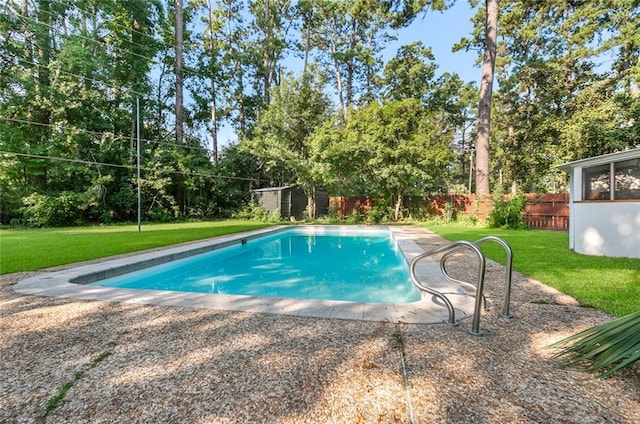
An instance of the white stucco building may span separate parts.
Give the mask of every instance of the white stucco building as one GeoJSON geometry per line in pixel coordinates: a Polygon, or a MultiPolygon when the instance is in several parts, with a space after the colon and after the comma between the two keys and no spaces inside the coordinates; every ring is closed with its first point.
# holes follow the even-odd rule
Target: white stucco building
{"type": "Polygon", "coordinates": [[[599,255],[615,257],[631,257],[640,258],[640,148],[619,152],[562,164],[558,168],[570,174],[570,187],[569,248],[579,253],[591,255],[599,255]]]}

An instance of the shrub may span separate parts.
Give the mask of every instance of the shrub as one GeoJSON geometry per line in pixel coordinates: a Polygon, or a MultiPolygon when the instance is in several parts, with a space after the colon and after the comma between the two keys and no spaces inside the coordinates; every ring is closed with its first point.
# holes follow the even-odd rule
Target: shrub
{"type": "Polygon", "coordinates": [[[384,222],[391,221],[391,217],[393,216],[393,211],[388,207],[382,203],[383,204],[376,204],[370,209],[366,212],[366,222],[370,224],[379,224],[384,222]]]}
{"type": "Polygon", "coordinates": [[[54,195],[47,195],[34,193],[23,199],[24,206],[21,210],[27,225],[38,227],[50,226],[55,227],[77,225],[82,224],[85,211],[89,208],[90,204],[86,195],[77,193],[70,191],[63,191],[54,195]]]}
{"type": "Polygon", "coordinates": [[[276,209],[271,216],[269,220],[269,221],[274,223],[278,223],[282,221],[282,217],[281,212],[279,208],[276,208],[276,209]]]}
{"type": "Polygon", "coordinates": [[[330,220],[337,220],[338,218],[338,210],[336,205],[332,204],[328,207],[326,218],[327,218],[330,220]]]}
{"type": "Polygon", "coordinates": [[[261,222],[268,222],[270,218],[266,210],[259,205],[254,202],[251,202],[234,215],[234,218],[239,219],[249,220],[261,222]]]}
{"type": "Polygon", "coordinates": [[[452,203],[453,202],[447,202],[444,204],[444,208],[442,214],[442,219],[446,222],[448,223],[456,221],[457,217],[457,212],[452,203]]]}
{"type": "Polygon", "coordinates": [[[488,223],[491,228],[499,228],[512,229],[525,228],[524,214],[524,210],[526,203],[526,198],[521,195],[515,195],[505,199],[503,196],[497,196],[494,200],[494,205],[492,210],[489,214],[487,218],[488,223]]]}
{"type": "Polygon", "coordinates": [[[345,217],[345,221],[349,224],[358,224],[362,223],[363,219],[363,217],[359,215],[357,210],[354,207],[350,213],[350,214],[345,217]]]}

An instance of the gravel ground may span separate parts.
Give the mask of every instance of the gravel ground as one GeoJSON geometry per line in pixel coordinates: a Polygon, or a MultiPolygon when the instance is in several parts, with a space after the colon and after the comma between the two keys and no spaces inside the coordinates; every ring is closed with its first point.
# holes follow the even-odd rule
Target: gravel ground
{"type": "MultiPolygon", "coordinates": [[[[7,423],[390,423],[640,423],[640,369],[638,365],[609,379],[593,379],[585,374],[558,368],[546,346],[556,340],[611,318],[602,312],[578,306],[577,302],[525,276],[514,274],[512,301],[513,320],[496,317],[502,294],[502,266],[489,262],[485,293],[495,307],[482,315],[483,337],[468,335],[469,319],[459,327],[335,320],[237,312],[23,296],[13,293],[11,286],[31,273],[17,273],[0,277],[0,422],[7,423]]],[[[409,227],[414,239],[426,249],[445,242],[422,228],[409,227]]],[[[452,261],[453,272],[463,276],[468,258],[461,256],[452,261]]]]}

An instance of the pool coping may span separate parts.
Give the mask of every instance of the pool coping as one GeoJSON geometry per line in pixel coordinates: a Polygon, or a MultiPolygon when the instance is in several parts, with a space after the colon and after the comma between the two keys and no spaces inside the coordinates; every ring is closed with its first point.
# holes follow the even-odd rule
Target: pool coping
{"type": "MultiPolygon", "coordinates": [[[[292,228],[290,224],[212,238],[150,251],[145,251],[96,263],[74,266],[60,270],[44,271],[18,282],[13,288],[16,293],[28,295],[144,304],[277,314],[334,319],[344,319],[370,321],[416,323],[439,323],[447,318],[447,310],[441,302],[424,292],[421,300],[409,303],[373,303],[327,300],[259,297],[255,296],[199,293],[102,287],[86,284],[91,282],[128,272],[240,243],[245,243],[255,238],[292,228]]],[[[456,310],[456,318],[465,318],[473,313],[474,299],[442,276],[438,262],[430,258],[425,258],[416,266],[416,274],[421,281],[428,280],[431,286],[448,295],[456,310]]],[[[338,229],[342,231],[389,230],[408,263],[416,256],[425,251],[406,233],[400,227],[359,225],[296,225],[295,228],[313,227],[314,228],[338,229]]]]}

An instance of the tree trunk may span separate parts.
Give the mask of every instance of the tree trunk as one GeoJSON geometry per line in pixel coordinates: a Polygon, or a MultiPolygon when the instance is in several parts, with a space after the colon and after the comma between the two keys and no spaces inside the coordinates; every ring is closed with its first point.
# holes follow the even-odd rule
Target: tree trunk
{"type": "MultiPolygon", "coordinates": [[[[53,14],[50,9],[50,3],[47,1],[38,1],[37,24],[42,24],[42,29],[33,31],[35,35],[35,54],[38,65],[37,70],[37,101],[34,106],[33,112],[35,120],[39,125],[34,126],[34,138],[35,144],[51,143],[51,125],[52,111],[50,106],[51,86],[50,64],[52,51],[52,37],[49,27],[54,28],[50,25],[56,21],[52,18],[53,14]]],[[[35,182],[41,189],[46,190],[48,183],[47,178],[48,174],[47,169],[48,165],[46,163],[42,165],[42,169],[33,176],[35,182]]],[[[25,3],[25,15],[27,5],[25,3]]]]}
{"type": "Polygon", "coordinates": [[[272,77],[271,68],[272,65],[271,60],[271,43],[270,8],[270,4],[269,0],[265,0],[265,29],[264,27],[265,38],[263,54],[263,67],[264,71],[263,80],[264,88],[263,97],[265,106],[270,104],[270,97],[271,75],[272,77]]]}
{"type": "MultiPolygon", "coordinates": [[[[347,109],[352,105],[354,96],[354,74],[355,70],[354,61],[354,55],[349,53],[349,58],[346,63],[346,92],[345,105],[347,109]]],[[[357,47],[357,20],[355,16],[351,19],[351,29],[349,39],[349,50],[355,51],[357,47]]]]}
{"type": "Polygon", "coordinates": [[[183,69],[183,15],[182,0],[175,0],[175,77],[176,99],[175,110],[176,142],[180,144],[184,141],[183,126],[183,69]]]}
{"type": "Polygon", "coordinates": [[[403,196],[400,192],[397,197],[397,199],[394,212],[394,221],[398,221],[401,217],[401,209],[403,201],[403,196]]]}
{"type": "Polygon", "coordinates": [[[215,45],[214,38],[213,9],[209,0],[206,4],[208,16],[209,30],[210,56],[212,71],[210,83],[211,83],[211,117],[212,129],[211,133],[212,139],[212,160],[215,165],[218,160],[218,139],[217,135],[218,131],[218,127],[216,111],[217,106],[216,95],[216,86],[213,68],[213,63],[215,58],[214,51],[215,45]]]}
{"type": "Polygon", "coordinates": [[[317,195],[316,197],[317,188],[314,184],[309,191],[308,189],[307,192],[307,200],[308,198],[307,210],[311,219],[315,219],[316,218],[317,208],[316,201],[317,195]]]}
{"type": "Polygon", "coordinates": [[[235,15],[232,7],[230,5],[226,10],[227,34],[227,48],[231,55],[231,60],[233,64],[233,75],[235,79],[235,86],[231,97],[236,104],[238,115],[236,121],[240,139],[245,135],[246,129],[246,117],[244,99],[244,74],[242,65],[242,61],[240,57],[241,46],[239,40],[236,47],[232,25],[233,20],[235,15]]]}
{"type": "Polygon", "coordinates": [[[489,169],[489,145],[491,118],[491,104],[496,54],[497,30],[499,7],[499,0],[486,0],[486,13],[485,36],[481,86],[480,87],[477,137],[476,146],[476,195],[490,195],[489,169]]]}
{"type": "MultiPolygon", "coordinates": [[[[637,77],[635,78],[634,78],[632,82],[631,93],[636,95],[640,93],[640,85],[637,77]]],[[[638,55],[637,66],[640,66],[640,55],[638,55]]]]}
{"type": "MultiPolygon", "coordinates": [[[[515,146],[515,140],[514,142],[515,134],[514,122],[509,122],[508,125],[508,134],[509,146],[515,146]]],[[[514,195],[517,193],[516,173],[514,169],[511,169],[510,172],[512,180],[511,183],[511,194],[514,195]]]]}
{"type": "Polygon", "coordinates": [[[305,31],[305,46],[304,50],[303,71],[303,75],[306,74],[308,68],[308,64],[309,54],[311,50],[311,40],[310,42],[311,33],[310,29],[307,27],[305,31]]]}

